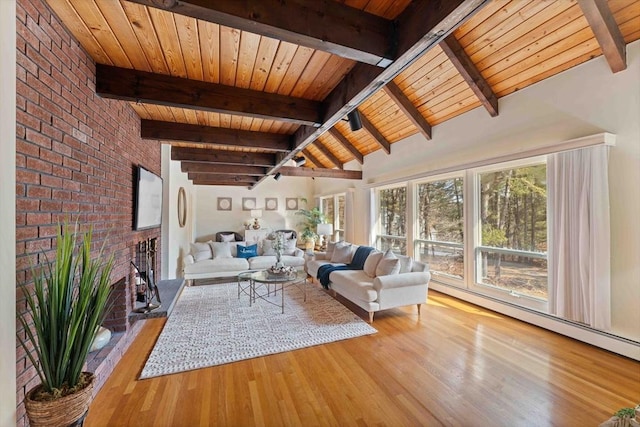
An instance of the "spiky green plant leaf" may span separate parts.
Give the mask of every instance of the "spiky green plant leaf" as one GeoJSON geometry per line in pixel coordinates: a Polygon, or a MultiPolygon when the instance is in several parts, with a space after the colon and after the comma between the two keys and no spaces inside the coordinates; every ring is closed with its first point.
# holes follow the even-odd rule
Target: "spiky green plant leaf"
{"type": "Polygon", "coordinates": [[[45,257],[45,265],[31,268],[34,285],[33,295],[24,287],[28,312],[18,313],[18,318],[26,333],[26,340],[18,335],[19,340],[35,368],[46,391],[52,393],[66,385],[71,388],[77,385],[91,345],[98,328],[103,321],[107,312],[111,286],[110,277],[114,262],[113,255],[105,257],[103,245],[96,257],[91,258],[92,231],[80,234],[77,222],[73,230],[69,224],[64,224],[58,232],[57,239],[56,258],[51,262],[45,257]],[[30,350],[29,341],[34,347],[35,358],[30,350]],[[34,325],[29,325],[29,315],[34,325]]]}

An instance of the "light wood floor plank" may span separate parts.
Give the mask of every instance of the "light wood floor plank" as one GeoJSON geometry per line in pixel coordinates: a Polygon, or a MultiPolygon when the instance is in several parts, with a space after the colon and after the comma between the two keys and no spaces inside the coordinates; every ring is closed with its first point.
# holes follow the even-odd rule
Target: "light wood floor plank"
{"type": "MultiPolygon", "coordinates": [[[[147,320],[142,331],[93,402],[85,426],[371,426],[554,426],[597,425],[617,410],[640,403],[640,363],[435,292],[430,291],[429,301],[418,318],[416,306],[377,313],[373,325],[378,330],[377,334],[189,372],[143,380],[137,378],[164,324],[162,319],[147,320]]],[[[367,314],[343,301],[364,319],[367,314]]]]}

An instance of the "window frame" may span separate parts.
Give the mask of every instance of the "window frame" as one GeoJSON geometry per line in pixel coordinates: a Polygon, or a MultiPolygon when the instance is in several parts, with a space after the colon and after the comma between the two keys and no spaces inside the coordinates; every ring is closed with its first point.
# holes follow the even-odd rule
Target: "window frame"
{"type": "Polygon", "coordinates": [[[432,280],[437,279],[438,282],[462,288],[465,288],[465,282],[467,275],[467,265],[468,263],[465,248],[465,243],[468,238],[466,227],[466,196],[465,175],[464,170],[426,177],[413,181],[413,191],[411,196],[413,200],[413,209],[412,214],[413,232],[411,245],[413,249],[413,258],[418,260],[418,245],[421,243],[433,243],[434,245],[459,247],[462,251],[463,255],[463,277],[461,278],[433,271],[431,271],[432,276],[432,280]],[[419,223],[420,219],[418,213],[419,206],[418,195],[418,185],[450,180],[457,178],[462,178],[462,184],[463,212],[462,218],[463,238],[463,243],[427,240],[419,238],[419,223]]]}

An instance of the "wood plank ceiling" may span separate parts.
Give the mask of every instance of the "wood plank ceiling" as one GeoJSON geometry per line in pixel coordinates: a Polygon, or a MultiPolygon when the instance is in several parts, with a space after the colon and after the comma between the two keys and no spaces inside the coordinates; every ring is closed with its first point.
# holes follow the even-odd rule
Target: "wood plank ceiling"
{"type": "Polygon", "coordinates": [[[219,2],[194,0],[47,0],[49,5],[97,63],[96,91],[99,95],[129,102],[142,119],[142,137],[172,144],[172,158],[179,161],[195,184],[255,186],[270,175],[319,176],[359,179],[361,173],[342,170],[348,161],[365,162],[364,156],[380,149],[390,152],[394,143],[417,132],[438,141],[434,126],[479,106],[487,110],[487,121],[500,113],[498,99],[603,54],[615,73],[626,68],[625,45],[640,38],[640,0],[460,0],[443,2],[423,0],[291,0],[254,0],[219,2]],[[352,131],[345,116],[356,108],[360,114],[363,129],[352,131]],[[307,159],[304,168],[290,167],[295,156],[307,159]]]}

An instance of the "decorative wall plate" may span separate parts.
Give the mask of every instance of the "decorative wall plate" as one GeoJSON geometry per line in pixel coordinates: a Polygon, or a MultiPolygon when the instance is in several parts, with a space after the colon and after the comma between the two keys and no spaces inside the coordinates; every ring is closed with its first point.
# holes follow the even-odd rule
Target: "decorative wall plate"
{"type": "Polygon", "coordinates": [[[276,211],[278,208],[278,199],[276,198],[265,198],[265,210],[270,211],[276,211]]]}
{"type": "Polygon", "coordinates": [[[217,210],[225,211],[229,211],[232,210],[232,198],[228,197],[218,197],[217,200],[217,210]]]}
{"type": "Polygon", "coordinates": [[[286,198],[286,210],[298,210],[298,199],[296,198],[286,198]]]}

